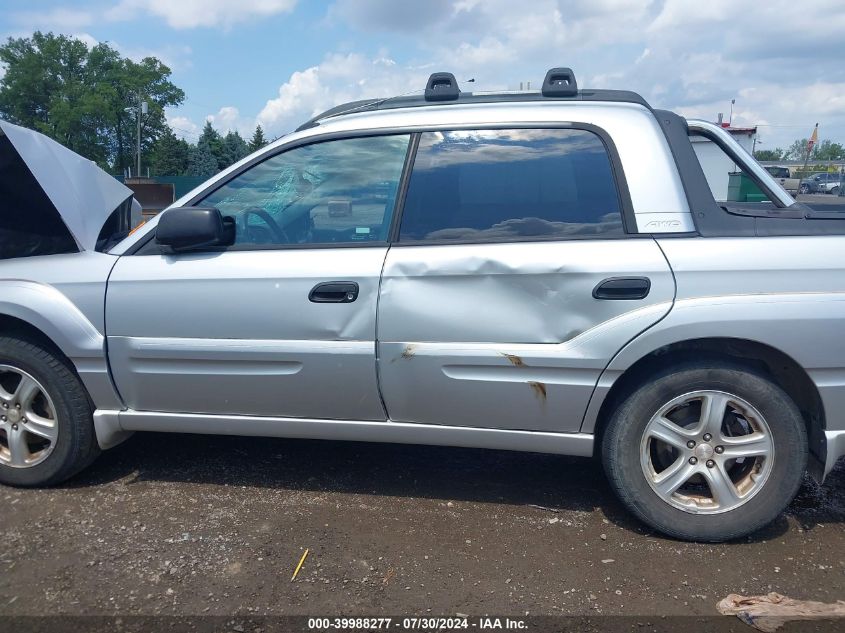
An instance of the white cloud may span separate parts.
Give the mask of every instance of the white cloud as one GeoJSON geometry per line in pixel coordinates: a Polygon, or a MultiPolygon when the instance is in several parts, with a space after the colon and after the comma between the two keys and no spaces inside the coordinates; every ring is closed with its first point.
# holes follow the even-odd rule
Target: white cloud
{"type": "MultiPolygon", "coordinates": [[[[637,90],[654,105],[714,119],[719,111],[728,116],[731,98],[735,98],[734,122],[767,125],[763,132],[773,144],[787,144],[819,120],[821,131],[845,141],[845,108],[842,101],[845,66],[837,61],[845,56],[845,10],[840,0],[806,0],[796,12],[794,0],[708,0],[704,3],[681,0],[535,0],[529,3],[506,0],[454,0],[439,4],[436,11],[416,11],[407,22],[414,25],[413,44],[417,51],[415,63],[425,61],[431,70],[449,70],[461,78],[476,77],[478,89],[513,88],[526,79],[538,86],[546,69],[555,66],[572,66],[581,86],[637,90]]],[[[359,31],[392,31],[407,37],[407,26],[390,17],[394,0],[337,0],[328,16],[341,14],[359,31]]]]}
{"type": "MultiPolygon", "coordinates": [[[[430,71],[453,71],[459,80],[477,79],[470,89],[491,90],[514,88],[527,79],[536,87],[550,66],[572,66],[582,87],[605,87],[637,90],[654,105],[714,119],[718,111],[728,113],[731,98],[736,98],[735,122],[766,124],[767,143],[787,144],[818,121],[822,132],[845,141],[845,106],[842,102],[845,66],[839,62],[845,55],[845,8],[840,0],[805,0],[797,10],[793,0],[707,0],[701,3],[684,0],[429,0],[425,2],[400,2],[396,0],[335,0],[328,10],[324,27],[357,31],[357,36],[345,34],[318,64],[294,71],[258,112],[241,112],[232,104],[208,115],[217,127],[247,132],[259,121],[270,135],[286,132],[319,111],[349,100],[395,95],[421,89],[430,71]],[[386,50],[377,54],[360,52],[355,40],[376,41],[385,34],[401,37],[403,62],[395,63],[386,50]]],[[[75,32],[90,45],[94,40],[85,30],[106,22],[156,16],[177,30],[202,27],[228,29],[240,23],[292,12],[297,0],[115,0],[103,11],[106,0],[90,0],[63,8],[14,12],[10,21],[17,26],[75,32]]],[[[191,66],[191,49],[176,45],[160,50],[126,49],[114,44],[124,54],[136,59],[152,53],[176,69],[191,66]]],[[[183,120],[182,125],[193,131],[198,125],[183,120]]]]}
{"type": "MultiPolygon", "coordinates": [[[[28,37],[36,30],[49,31],[66,34],[85,43],[90,49],[102,41],[88,32],[80,29],[94,25],[98,21],[112,21],[126,18],[118,16],[117,7],[98,14],[89,9],[65,8],[60,7],[47,10],[12,13],[12,21],[19,25],[20,31],[12,35],[16,37],[28,37]]],[[[173,70],[183,70],[192,67],[191,55],[193,50],[189,46],[181,44],[171,44],[156,48],[141,46],[126,46],[114,40],[109,40],[105,42],[125,56],[137,62],[146,57],[156,57],[173,70]]]]}
{"type": "Polygon", "coordinates": [[[370,29],[375,28],[411,32],[418,31],[422,28],[436,24],[449,18],[452,12],[450,0],[425,0],[417,2],[398,0],[391,2],[380,0],[338,0],[329,9],[329,19],[351,23],[358,27],[370,29]]]}
{"type": "Polygon", "coordinates": [[[231,106],[224,106],[215,114],[208,115],[205,119],[211,122],[214,128],[224,135],[231,131],[237,132],[246,139],[250,138],[254,130],[255,124],[255,119],[242,117],[237,107],[231,106]]]}
{"type": "Polygon", "coordinates": [[[114,20],[129,19],[140,13],[148,13],[164,19],[170,27],[177,29],[187,29],[201,27],[217,27],[228,28],[238,23],[259,18],[264,18],[292,11],[298,0],[122,0],[118,5],[106,13],[106,18],[114,20]]]}
{"type": "Polygon", "coordinates": [[[89,27],[94,21],[94,13],[86,9],[57,7],[52,9],[37,11],[26,11],[16,12],[11,15],[12,21],[21,27],[25,29],[63,32],[72,31],[89,27]]]}
{"type": "Polygon", "coordinates": [[[157,48],[125,46],[118,42],[110,41],[109,45],[118,50],[123,56],[127,57],[136,62],[138,62],[147,57],[154,57],[173,70],[185,70],[190,69],[193,65],[192,56],[193,52],[190,46],[173,44],[157,48]]]}
{"type": "Polygon", "coordinates": [[[112,6],[105,8],[92,5],[84,8],[74,7],[57,7],[45,10],[20,11],[11,14],[11,21],[25,31],[41,30],[67,33],[85,28],[95,24],[132,20],[143,14],[156,16],[165,20],[168,25],[175,29],[188,29],[200,27],[218,27],[226,29],[239,23],[291,12],[297,4],[296,0],[121,0],[112,6]]]}
{"type": "Polygon", "coordinates": [[[178,138],[179,137],[187,140],[195,143],[201,132],[201,127],[195,123],[188,117],[179,115],[180,116],[167,116],[167,122],[178,138]]]}
{"type": "Polygon", "coordinates": [[[85,32],[80,32],[71,34],[71,38],[72,37],[81,41],[90,49],[97,45],[99,42],[94,36],[89,33],[85,32]]]}
{"type": "Polygon", "coordinates": [[[271,136],[288,132],[315,114],[339,104],[360,99],[392,96],[422,89],[429,71],[401,67],[383,54],[372,58],[358,53],[336,54],[327,55],[321,64],[293,73],[287,82],[281,85],[275,98],[268,100],[256,119],[271,136]]]}

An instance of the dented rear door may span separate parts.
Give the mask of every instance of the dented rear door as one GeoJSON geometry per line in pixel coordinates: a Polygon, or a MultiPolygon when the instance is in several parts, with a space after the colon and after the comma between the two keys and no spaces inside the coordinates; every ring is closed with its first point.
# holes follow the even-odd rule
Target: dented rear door
{"type": "Polygon", "coordinates": [[[409,185],[398,238],[387,254],[380,290],[377,332],[380,388],[388,415],[394,421],[490,428],[576,432],[601,371],[619,349],[670,311],[674,295],[674,280],[663,253],[652,238],[624,232],[621,171],[612,168],[602,140],[582,130],[475,130],[422,134],[409,185]]]}
{"type": "Polygon", "coordinates": [[[389,417],[396,421],[480,427],[578,432],[588,400],[602,370],[621,347],[669,312],[675,288],[666,260],[652,238],[541,243],[390,248],[382,281],[379,318],[379,363],[381,387],[389,417]],[[616,277],[647,277],[652,284],[647,297],[639,300],[595,299],[592,291],[605,280],[616,277]]]}

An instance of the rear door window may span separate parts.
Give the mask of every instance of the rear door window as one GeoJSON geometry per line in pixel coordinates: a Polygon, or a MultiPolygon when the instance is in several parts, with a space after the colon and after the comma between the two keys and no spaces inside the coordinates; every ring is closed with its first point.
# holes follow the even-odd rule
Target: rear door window
{"type": "Polygon", "coordinates": [[[593,132],[573,129],[513,129],[499,130],[436,131],[422,133],[409,183],[400,229],[399,241],[500,241],[619,235],[624,233],[619,195],[609,155],[601,138],[593,132]]]}

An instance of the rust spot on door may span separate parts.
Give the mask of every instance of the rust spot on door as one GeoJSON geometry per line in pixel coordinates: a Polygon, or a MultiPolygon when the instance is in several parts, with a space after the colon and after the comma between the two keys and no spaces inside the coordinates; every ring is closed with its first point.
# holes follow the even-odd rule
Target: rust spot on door
{"type": "Polygon", "coordinates": [[[528,380],[528,384],[536,396],[545,404],[547,397],[547,393],[546,386],[543,382],[529,381],[528,380]]]}
{"type": "Polygon", "coordinates": [[[501,352],[501,355],[507,359],[513,366],[518,367],[525,367],[526,365],[520,356],[512,354],[501,352]]]}

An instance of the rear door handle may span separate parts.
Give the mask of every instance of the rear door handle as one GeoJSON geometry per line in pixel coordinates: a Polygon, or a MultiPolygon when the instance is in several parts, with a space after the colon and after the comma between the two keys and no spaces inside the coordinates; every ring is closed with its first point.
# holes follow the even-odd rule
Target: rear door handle
{"type": "Polygon", "coordinates": [[[356,282],[342,281],[331,281],[317,284],[309,293],[309,301],[316,303],[349,303],[353,302],[357,299],[359,292],[359,287],[356,282]]]}
{"type": "Polygon", "coordinates": [[[637,300],[645,298],[649,293],[651,284],[650,279],[646,277],[615,277],[602,280],[593,290],[592,295],[595,299],[610,300],[637,300]]]}

